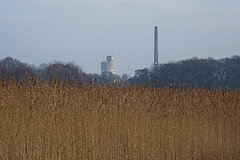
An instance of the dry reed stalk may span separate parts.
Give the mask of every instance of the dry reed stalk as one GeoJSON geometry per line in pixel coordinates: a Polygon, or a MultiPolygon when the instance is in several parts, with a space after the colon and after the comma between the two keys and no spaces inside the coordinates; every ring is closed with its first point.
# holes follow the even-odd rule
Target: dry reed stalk
{"type": "Polygon", "coordinates": [[[184,90],[167,88],[135,87],[121,87],[117,88],[104,86],[102,88],[81,86],[75,87],[67,87],[63,85],[51,85],[38,83],[34,85],[26,83],[19,85],[15,83],[2,83],[0,85],[0,159],[3,160],[30,160],[34,159],[39,160],[45,159],[52,160],[81,159],[88,160],[108,160],[112,159],[127,160],[147,160],[145,159],[157,160],[161,159],[166,160],[184,160],[188,159],[197,160],[224,160],[228,159],[232,160],[236,160],[240,159],[240,96],[238,92],[230,91],[211,91],[199,88],[195,89],[184,90]]]}

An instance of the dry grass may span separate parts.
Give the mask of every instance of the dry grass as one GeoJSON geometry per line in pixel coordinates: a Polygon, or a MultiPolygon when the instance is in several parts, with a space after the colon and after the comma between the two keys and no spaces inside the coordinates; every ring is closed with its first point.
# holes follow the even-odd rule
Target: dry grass
{"type": "Polygon", "coordinates": [[[2,82],[0,86],[0,160],[64,160],[68,159],[99,160],[195,160],[240,160],[240,96],[239,92],[227,91],[210,91],[202,89],[191,89],[184,91],[179,89],[140,87],[119,88],[107,87],[98,88],[96,87],[70,87],[58,86],[22,84],[23,85],[7,84],[2,82]]]}

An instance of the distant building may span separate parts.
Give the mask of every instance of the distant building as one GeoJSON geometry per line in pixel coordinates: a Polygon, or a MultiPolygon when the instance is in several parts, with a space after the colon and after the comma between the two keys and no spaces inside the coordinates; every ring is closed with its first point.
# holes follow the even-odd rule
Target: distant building
{"type": "Polygon", "coordinates": [[[116,65],[115,60],[113,56],[107,56],[106,61],[102,62],[101,63],[101,74],[105,74],[110,73],[114,75],[116,74],[116,65]]]}

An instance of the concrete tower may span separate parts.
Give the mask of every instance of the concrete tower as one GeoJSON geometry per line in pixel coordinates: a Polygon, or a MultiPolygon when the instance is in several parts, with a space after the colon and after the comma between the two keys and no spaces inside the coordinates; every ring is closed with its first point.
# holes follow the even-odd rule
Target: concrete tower
{"type": "Polygon", "coordinates": [[[157,25],[154,29],[154,67],[157,67],[158,65],[158,29],[157,25]]]}
{"type": "Polygon", "coordinates": [[[102,74],[106,74],[110,73],[114,75],[116,74],[116,64],[115,60],[113,56],[108,56],[107,55],[106,60],[107,61],[101,62],[101,72],[102,74]]]}

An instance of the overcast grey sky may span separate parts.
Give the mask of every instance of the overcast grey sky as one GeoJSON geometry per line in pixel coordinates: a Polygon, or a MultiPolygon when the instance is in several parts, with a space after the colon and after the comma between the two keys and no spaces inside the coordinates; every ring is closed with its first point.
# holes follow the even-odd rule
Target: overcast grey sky
{"type": "Polygon", "coordinates": [[[117,74],[127,73],[133,75],[135,70],[140,68],[152,66],[153,60],[153,30],[154,26],[159,26],[159,62],[164,63],[189,58],[196,56],[202,58],[212,57],[215,58],[222,58],[240,54],[240,0],[0,0],[0,58],[11,56],[25,62],[32,64],[38,65],[43,62],[52,62],[54,59],[66,62],[73,62],[81,66],[83,70],[89,73],[100,73],[100,63],[108,55],[114,55],[117,62],[117,74]]]}

